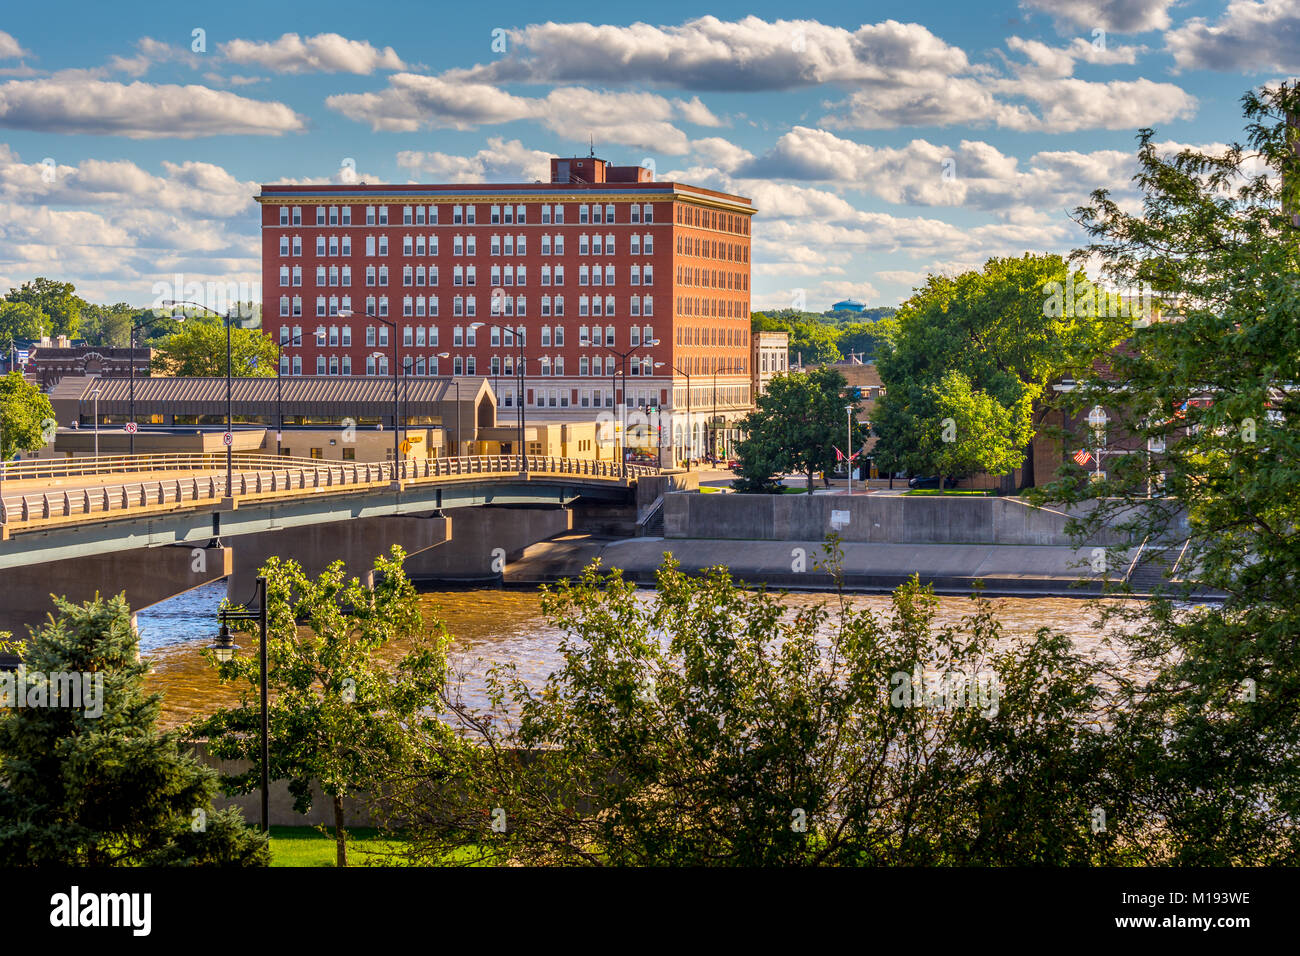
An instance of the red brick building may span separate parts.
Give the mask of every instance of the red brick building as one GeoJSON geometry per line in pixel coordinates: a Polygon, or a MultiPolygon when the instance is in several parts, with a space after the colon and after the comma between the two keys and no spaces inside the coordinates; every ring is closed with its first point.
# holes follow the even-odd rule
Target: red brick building
{"type": "Polygon", "coordinates": [[[675,413],[671,425],[665,419],[659,440],[684,449],[693,432],[698,454],[708,416],[732,420],[752,407],[750,368],[750,222],[755,210],[750,199],[685,184],[653,181],[647,169],[585,157],[552,160],[550,183],[320,186],[265,185],[260,196],[263,242],[263,329],[282,343],[281,373],[288,375],[390,375],[394,344],[382,319],[395,324],[398,361],[416,375],[476,375],[491,378],[503,410],[517,405],[516,348],[504,327],[524,328],[524,395],[530,417],[591,417],[593,408],[656,406],[675,413]],[[687,421],[687,374],[693,391],[687,421]]]}

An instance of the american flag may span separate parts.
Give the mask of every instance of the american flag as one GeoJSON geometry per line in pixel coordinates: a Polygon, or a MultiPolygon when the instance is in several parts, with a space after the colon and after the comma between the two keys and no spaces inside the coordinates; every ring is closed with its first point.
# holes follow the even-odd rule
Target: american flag
{"type": "Polygon", "coordinates": [[[1080,448],[1072,457],[1080,466],[1086,466],[1092,459],[1090,453],[1085,449],[1080,448]]]}

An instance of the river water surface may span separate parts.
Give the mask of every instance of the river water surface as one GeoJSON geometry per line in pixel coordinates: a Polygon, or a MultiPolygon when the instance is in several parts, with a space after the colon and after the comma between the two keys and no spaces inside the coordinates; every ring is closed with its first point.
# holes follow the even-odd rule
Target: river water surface
{"type": "MultiPolygon", "coordinates": [[[[485,588],[421,594],[420,604],[428,620],[441,619],[453,640],[449,655],[452,668],[466,676],[462,691],[467,704],[484,707],[482,674],[491,663],[514,663],[521,678],[538,685],[561,663],[556,649],[560,631],[543,618],[539,592],[485,588]]],[[[194,590],[138,614],[142,657],[153,663],[148,688],[163,693],[162,724],[171,727],[238,701],[238,687],[222,686],[201,652],[217,635],[217,609],[226,592],[224,582],[194,590]]],[[[1072,636],[1077,647],[1115,660],[1096,624],[1097,613],[1079,598],[996,598],[992,602],[1007,638],[1028,637],[1042,627],[1072,636]]],[[[936,624],[952,623],[972,611],[968,598],[941,596],[936,624]]],[[[852,606],[887,613],[892,603],[888,595],[849,595],[852,606]]],[[[784,598],[788,607],[797,608],[835,600],[832,594],[791,593],[784,598]]],[[[256,653],[257,637],[237,636],[243,655],[256,653]]],[[[390,651],[394,657],[403,649],[397,644],[390,651]]]]}

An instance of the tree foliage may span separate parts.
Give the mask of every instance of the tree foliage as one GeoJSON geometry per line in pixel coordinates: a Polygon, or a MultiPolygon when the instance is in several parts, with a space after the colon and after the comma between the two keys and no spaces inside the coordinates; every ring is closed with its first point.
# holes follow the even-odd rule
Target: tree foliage
{"type": "MultiPolygon", "coordinates": [[[[155,371],[168,376],[190,376],[225,377],[227,370],[227,334],[224,322],[200,319],[187,319],[177,331],[162,338],[157,344],[152,366],[155,371]]],[[[230,350],[232,374],[237,377],[269,377],[277,374],[277,348],[274,341],[257,330],[233,327],[230,331],[230,350]]]]}
{"type": "Polygon", "coordinates": [[[17,341],[26,341],[37,340],[51,332],[52,325],[48,317],[30,302],[10,302],[0,300],[0,351],[8,352],[17,341]]]}
{"type": "MultiPolygon", "coordinates": [[[[402,811],[411,822],[409,856],[417,862],[623,865],[856,865],[1067,864],[1123,859],[1123,850],[1088,824],[1104,749],[1087,719],[1095,700],[1091,665],[1075,657],[1067,640],[1042,632],[1029,641],[1005,642],[988,603],[976,597],[959,623],[938,626],[933,592],[913,582],[895,592],[892,610],[878,614],[837,601],[792,613],[770,594],[745,591],[720,567],[701,577],[686,575],[668,555],[649,593],[593,564],[577,579],[547,589],[542,608],[562,630],[562,663],[541,687],[525,684],[504,664],[490,672],[493,704],[487,713],[454,708],[462,730],[475,745],[460,753],[454,789],[412,792],[402,811]],[[962,680],[980,674],[997,676],[980,695],[962,680]]],[[[832,548],[827,563],[838,566],[838,548],[832,548]]]]}
{"type": "MultiPolygon", "coordinates": [[[[273,698],[270,710],[270,778],[287,780],[297,813],[312,809],[312,782],[317,782],[333,806],[338,866],[347,866],[345,798],[370,796],[427,763],[431,748],[446,734],[429,709],[439,707],[446,676],[444,634],[424,628],[413,587],[402,569],[403,552],[395,546],[389,555],[375,560],[373,586],[345,577],[341,560],[312,580],[295,561],[272,558],[262,570],[268,580],[268,682],[273,698]],[[406,651],[394,661],[388,645],[400,638],[406,651]]],[[[221,758],[249,760],[249,768],[222,781],[231,792],[249,793],[260,787],[260,660],[255,652],[219,665],[222,679],[246,684],[240,706],[219,711],[191,729],[194,736],[208,737],[212,752],[221,758]]]]}
{"type": "MultiPolygon", "coordinates": [[[[940,450],[922,439],[941,417],[935,404],[947,373],[959,371],[974,391],[987,396],[1001,407],[1006,427],[1002,440],[1022,440],[1021,451],[1031,451],[1035,404],[1056,377],[1080,375],[1121,338],[1129,320],[1108,314],[1080,314],[1071,308],[1055,316],[1047,306],[1047,284],[1068,280],[1066,261],[1056,255],[1026,255],[1020,258],[990,259],[982,269],[953,277],[933,276],[900,307],[894,332],[882,342],[878,365],[885,391],[871,422],[878,439],[874,454],[884,470],[934,473],[940,469],[933,453],[940,450]]],[[[1012,456],[997,456],[1006,472],[1021,464],[1012,456]]],[[[1032,483],[1032,461],[1026,469],[1026,483],[1032,483]]],[[[1088,281],[1081,271],[1075,277],[1081,283],[1088,281]]]]}
{"type": "Polygon", "coordinates": [[[804,372],[791,372],[774,377],[756,403],[757,409],[742,421],[740,428],[748,436],[737,445],[741,475],[733,484],[738,491],[763,493],[777,491],[781,487],[773,475],[794,471],[804,473],[808,479],[808,493],[812,493],[814,473],[834,469],[837,447],[843,449],[847,441],[855,450],[865,439],[865,428],[855,420],[853,440],[849,442],[848,417],[845,411],[846,380],[834,368],[820,367],[804,372]]]}
{"type": "Polygon", "coordinates": [[[85,866],[266,865],[269,859],[265,836],[247,826],[236,809],[215,811],[211,803],[218,790],[217,774],[188,753],[177,733],[157,730],[160,695],[144,693],[144,678],[150,664],[140,661],[129,609],[121,596],[76,605],[56,599],[57,615],[34,635],[22,654],[29,685],[42,684],[51,703],[59,686],[53,675],[88,675],[102,679],[102,696],[96,704],[83,694],[80,706],[25,706],[0,712],[0,864],[85,866]]]}
{"type": "Polygon", "coordinates": [[[38,276],[33,281],[24,283],[19,289],[11,288],[6,300],[10,303],[27,303],[49,320],[52,334],[75,337],[79,331],[82,311],[86,303],[75,294],[74,284],[38,276]]]}
{"type": "Polygon", "coordinates": [[[1157,807],[1165,820],[1153,861],[1198,864],[1295,864],[1300,857],[1296,823],[1300,802],[1300,500],[1300,229],[1300,158],[1297,154],[1300,95],[1294,86],[1284,85],[1244,96],[1247,141],[1215,155],[1192,149],[1162,154],[1152,130],[1142,130],[1138,154],[1143,205],[1135,212],[1100,189],[1077,214],[1093,240],[1079,255],[1100,258],[1109,277],[1121,285],[1149,282],[1168,305],[1162,321],[1133,328],[1131,341],[1114,355],[1111,376],[1091,376],[1060,403],[1069,412],[1103,404],[1117,430],[1166,444],[1148,456],[1146,444],[1106,458],[1107,480],[1085,484],[1068,475],[1041,492],[1044,500],[1096,505],[1072,526],[1082,536],[1109,525],[1117,535],[1115,561],[1144,541],[1156,565],[1177,563],[1182,583],[1168,582],[1148,618],[1124,606],[1111,610],[1131,634],[1123,649],[1137,664],[1155,668],[1155,678],[1125,684],[1129,702],[1115,728],[1117,743],[1134,756],[1129,800],[1157,807]],[[1225,596],[1218,606],[1177,607],[1168,603],[1194,581],[1225,596]],[[1162,497],[1147,498],[1149,486],[1162,488],[1162,497]]]}
{"type": "Polygon", "coordinates": [[[934,417],[922,421],[918,456],[932,464],[940,476],[957,477],[980,471],[995,475],[1008,473],[1023,462],[1023,449],[1031,437],[1029,397],[1026,393],[1018,404],[1008,409],[987,393],[974,389],[964,374],[955,370],[947,372],[938,384],[930,386],[928,396],[934,410],[934,417]]]}
{"type": "Polygon", "coordinates": [[[20,372],[14,371],[0,378],[0,460],[8,461],[18,452],[34,452],[45,445],[54,420],[53,408],[47,396],[36,386],[25,381],[20,372]]]}

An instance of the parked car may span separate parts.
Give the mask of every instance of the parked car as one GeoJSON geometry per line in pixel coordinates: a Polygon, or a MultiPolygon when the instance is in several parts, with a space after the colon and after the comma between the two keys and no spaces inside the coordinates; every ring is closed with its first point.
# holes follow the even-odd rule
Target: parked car
{"type": "MultiPolygon", "coordinates": [[[[910,479],[908,483],[909,488],[914,490],[927,489],[940,489],[940,476],[930,476],[926,477],[918,476],[910,479]]],[[[943,488],[956,488],[956,479],[948,478],[943,478],[943,488]]]]}

